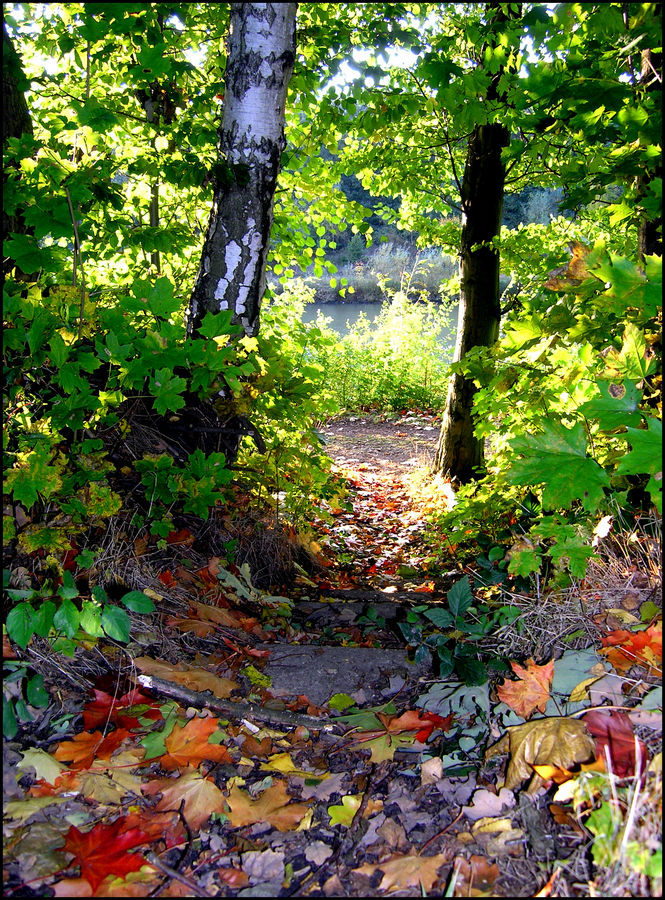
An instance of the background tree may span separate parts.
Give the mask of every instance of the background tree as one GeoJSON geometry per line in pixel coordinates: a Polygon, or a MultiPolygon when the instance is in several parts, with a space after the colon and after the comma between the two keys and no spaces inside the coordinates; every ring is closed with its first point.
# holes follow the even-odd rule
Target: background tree
{"type": "Polygon", "coordinates": [[[219,158],[212,211],[202,253],[201,264],[190,302],[189,331],[195,332],[205,312],[233,310],[235,322],[240,323],[247,335],[258,332],[260,304],[265,290],[265,275],[272,220],[273,199],[285,144],[284,123],[287,90],[295,60],[295,3],[232,3],[229,46],[226,68],[223,118],[220,130],[219,158]]]}
{"type": "MultiPolygon", "coordinates": [[[[459,254],[460,276],[460,294],[457,335],[454,362],[460,362],[473,347],[491,347],[498,337],[501,311],[499,282],[500,256],[497,244],[502,222],[505,170],[502,154],[510,141],[509,129],[502,122],[501,104],[505,102],[506,90],[499,88],[507,68],[505,64],[491,65],[496,49],[501,47],[500,38],[507,36],[501,27],[511,19],[517,19],[521,11],[520,4],[487,4],[489,36],[481,52],[490,64],[491,79],[485,98],[488,105],[498,104],[491,121],[474,126],[467,145],[465,166],[460,187],[462,224],[459,254]]],[[[475,387],[472,379],[457,371],[450,377],[434,470],[464,484],[476,477],[483,463],[483,441],[475,437],[472,412],[475,387]]]]}
{"type": "MultiPolygon", "coordinates": [[[[3,156],[7,150],[7,141],[11,138],[21,139],[25,135],[32,139],[33,127],[25,96],[29,83],[24,75],[20,60],[7,30],[6,24],[3,20],[3,49],[2,138],[3,156]]],[[[28,229],[20,209],[16,209],[9,196],[3,206],[2,233],[3,245],[12,233],[25,234],[28,229]]],[[[11,177],[6,169],[3,173],[3,186],[5,194],[11,194],[15,178],[21,177],[16,173],[11,177]]],[[[6,259],[3,266],[7,272],[13,265],[12,260],[6,259]]]]}

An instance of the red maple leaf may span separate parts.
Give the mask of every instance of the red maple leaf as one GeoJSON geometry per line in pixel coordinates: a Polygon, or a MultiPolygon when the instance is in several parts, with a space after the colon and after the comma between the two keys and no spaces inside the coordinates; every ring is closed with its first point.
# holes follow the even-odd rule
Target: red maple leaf
{"type": "Polygon", "coordinates": [[[643,772],[648,754],[644,743],[635,737],[631,720],[627,714],[614,710],[591,710],[582,717],[584,724],[593,737],[596,744],[598,758],[606,760],[606,747],[613,773],[621,777],[634,776],[637,767],[643,772]],[[639,755],[640,762],[638,767],[635,754],[639,755]]]}
{"type": "MultiPolygon", "coordinates": [[[[146,704],[154,708],[154,701],[143,694],[137,689],[133,689],[118,699],[103,691],[95,689],[92,692],[94,696],[94,700],[86,705],[82,712],[84,727],[89,730],[109,722],[114,722],[126,728],[134,728],[140,725],[138,718],[130,712],[133,707],[146,704]]],[[[148,718],[156,720],[162,717],[159,709],[153,708],[140,713],[148,718]]]]}
{"type": "Polygon", "coordinates": [[[87,832],[82,832],[72,825],[67,833],[63,850],[74,855],[73,863],[81,867],[81,877],[88,881],[94,894],[108,875],[124,877],[130,872],[139,870],[146,862],[141,854],[127,852],[132,848],[149,842],[148,836],[137,827],[123,832],[124,816],[109,825],[99,823],[87,832]]]}

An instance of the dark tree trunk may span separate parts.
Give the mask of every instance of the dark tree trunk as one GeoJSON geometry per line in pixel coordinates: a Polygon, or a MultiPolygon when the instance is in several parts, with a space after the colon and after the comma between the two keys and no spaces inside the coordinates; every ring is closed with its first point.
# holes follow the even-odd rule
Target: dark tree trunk
{"type": "MultiPolygon", "coordinates": [[[[501,313],[499,285],[500,253],[490,243],[499,234],[502,215],[505,173],[500,153],[510,140],[507,130],[500,124],[476,126],[469,141],[462,187],[463,220],[460,253],[460,297],[457,336],[454,360],[459,362],[472,347],[493,345],[498,336],[501,313]]],[[[471,412],[475,387],[472,381],[460,374],[454,374],[450,380],[440,436],[435,459],[435,471],[465,484],[478,475],[476,471],[483,463],[483,443],[475,437],[471,412]]]]}
{"type": "MultiPolygon", "coordinates": [[[[638,228],[638,253],[641,260],[650,255],[662,256],[662,216],[651,217],[646,215],[640,221],[638,228]]],[[[642,51],[641,62],[641,82],[647,91],[662,90],[662,53],[647,49],[642,51]]],[[[662,166],[660,161],[655,170],[638,178],[638,197],[644,196],[652,179],[662,177],[662,166]]],[[[660,15],[660,9],[656,14],[660,15]]]]}
{"type": "MultiPolygon", "coordinates": [[[[504,194],[505,168],[501,158],[502,149],[509,144],[509,133],[503,125],[495,123],[475,126],[469,140],[461,189],[462,229],[460,252],[460,297],[457,335],[454,362],[461,361],[472,347],[489,347],[498,337],[501,314],[499,284],[500,255],[492,243],[500,234],[504,194]]],[[[463,484],[473,480],[484,463],[483,444],[475,437],[472,410],[475,387],[471,380],[456,372],[450,379],[434,466],[434,471],[463,484]]],[[[486,6],[494,24],[500,24],[521,15],[521,5],[512,3],[507,13],[502,7],[507,5],[492,2],[486,6]]],[[[498,84],[504,71],[502,66],[493,78],[487,96],[488,101],[500,99],[498,84]]]]}
{"type": "MultiPolygon", "coordinates": [[[[33,127],[24,92],[28,85],[22,70],[20,59],[14,47],[3,21],[3,78],[2,101],[2,140],[3,152],[8,138],[20,138],[23,134],[33,135],[33,127]]],[[[20,209],[6,212],[3,207],[2,224],[2,234],[3,242],[13,233],[25,234],[29,232],[20,209]]],[[[15,176],[6,171],[3,175],[3,184],[15,176]]],[[[10,269],[15,264],[11,261],[10,269]]]]}
{"type": "Polygon", "coordinates": [[[220,132],[219,158],[212,210],[196,283],[191,297],[188,324],[189,333],[196,332],[206,311],[233,310],[233,320],[242,326],[246,334],[253,335],[258,331],[260,305],[265,289],[265,273],[272,219],[273,198],[285,143],[284,122],[287,90],[295,60],[295,33],[296,3],[231,3],[229,44],[225,80],[224,112],[220,132]]]}

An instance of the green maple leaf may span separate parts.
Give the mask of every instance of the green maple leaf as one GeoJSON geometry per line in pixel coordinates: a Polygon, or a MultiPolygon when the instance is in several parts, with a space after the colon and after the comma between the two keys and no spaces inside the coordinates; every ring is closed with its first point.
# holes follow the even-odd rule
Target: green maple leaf
{"type": "Polygon", "coordinates": [[[547,508],[566,508],[576,499],[581,499],[585,509],[590,512],[596,511],[603,497],[603,487],[609,485],[609,477],[602,467],[587,455],[587,444],[583,426],[578,422],[571,430],[560,423],[546,422],[543,433],[515,438],[511,444],[512,450],[523,458],[514,460],[507,474],[508,480],[514,484],[534,485],[543,484],[543,505],[547,508]]]}
{"type": "Polygon", "coordinates": [[[626,455],[622,457],[617,466],[617,473],[636,474],[648,474],[655,476],[662,475],[662,421],[653,417],[647,420],[647,430],[632,428],[627,428],[627,438],[632,448],[626,455]]]}
{"type": "Polygon", "coordinates": [[[9,472],[5,482],[5,490],[12,492],[15,500],[23,504],[26,508],[30,508],[37,499],[38,494],[48,498],[54,494],[62,485],[61,473],[63,468],[63,461],[58,461],[55,465],[51,465],[51,449],[44,444],[40,444],[23,458],[16,467],[9,472]]]}
{"type": "Polygon", "coordinates": [[[642,394],[631,381],[625,380],[622,385],[601,381],[596,382],[600,392],[600,397],[596,397],[579,407],[579,412],[589,419],[597,419],[601,429],[610,431],[622,426],[639,425],[641,418],[638,407],[642,394]]]}

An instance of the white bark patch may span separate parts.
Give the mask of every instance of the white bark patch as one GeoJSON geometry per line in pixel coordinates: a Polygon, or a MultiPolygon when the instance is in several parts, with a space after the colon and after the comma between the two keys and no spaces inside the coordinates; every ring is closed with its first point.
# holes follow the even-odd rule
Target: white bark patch
{"type": "MultiPolygon", "coordinates": [[[[234,277],[242,256],[241,248],[236,242],[232,241],[226,245],[225,252],[225,263],[226,269],[225,273],[220,279],[215,290],[214,297],[217,301],[223,299],[234,277]]],[[[226,309],[229,307],[220,305],[220,309],[226,309]]]]}

